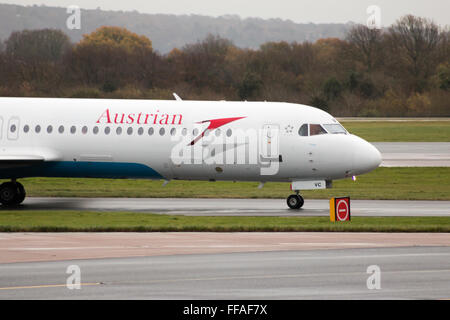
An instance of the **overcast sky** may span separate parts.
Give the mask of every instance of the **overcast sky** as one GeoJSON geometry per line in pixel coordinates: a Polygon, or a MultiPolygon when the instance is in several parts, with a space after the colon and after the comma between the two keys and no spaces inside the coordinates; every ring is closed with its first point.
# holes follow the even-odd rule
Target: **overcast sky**
{"type": "Polygon", "coordinates": [[[235,14],[244,18],[248,17],[273,18],[289,19],[295,22],[304,23],[328,23],[333,22],[344,23],[350,21],[361,23],[365,23],[368,17],[366,10],[369,5],[378,5],[381,10],[381,25],[386,26],[391,24],[402,15],[409,13],[429,18],[442,25],[450,25],[450,0],[219,0],[133,0],[123,0],[119,1],[103,0],[99,1],[91,0],[63,0],[57,1],[37,0],[18,0],[14,1],[0,0],[0,3],[18,4],[23,5],[44,4],[48,6],[56,6],[65,7],[71,5],[77,5],[82,8],[94,9],[98,7],[104,10],[120,10],[129,11],[136,10],[143,13],[194,14],[217,16],[228,14],[235,14]]]}

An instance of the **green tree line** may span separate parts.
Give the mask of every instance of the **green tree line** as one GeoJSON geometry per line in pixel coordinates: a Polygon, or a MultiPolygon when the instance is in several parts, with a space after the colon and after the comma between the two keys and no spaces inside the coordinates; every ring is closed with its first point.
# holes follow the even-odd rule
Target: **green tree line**
{"type": "Polygon", "coordinates": [[[388,28],[381,30],[356,25],[348,31],[345,39],[330,38],[301,43],[269,42],[264,44],[257,50],[239,48],[227,39],[212,35],[199,42],[187,45],[163,55],[153,49],[151,40],[122,28],[114,27],[102,27],[87,35],[74,45],[63,31],[50,29],[13,32],[7,40],[0,45],[0,96],[162,99],[172,99],[171,93],[176,92],[185,99],[214,100],[281,101],[313,105],[339,116],[450,116],[450,32],[428,19],[406,15],[388,28]]]}

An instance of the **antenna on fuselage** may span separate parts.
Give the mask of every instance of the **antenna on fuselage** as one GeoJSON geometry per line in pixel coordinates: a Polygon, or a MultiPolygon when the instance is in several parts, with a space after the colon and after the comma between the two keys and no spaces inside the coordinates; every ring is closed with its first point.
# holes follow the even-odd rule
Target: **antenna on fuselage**
{"type": "Polygon", "coordinates": [[[177,102],[178,101],[184,101],[175,93],[173,93],[173,95],[177,102]]]}

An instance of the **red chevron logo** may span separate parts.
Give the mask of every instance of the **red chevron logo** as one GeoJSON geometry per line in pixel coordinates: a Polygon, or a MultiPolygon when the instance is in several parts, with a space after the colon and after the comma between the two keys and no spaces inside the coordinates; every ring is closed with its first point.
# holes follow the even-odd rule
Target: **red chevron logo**
{"type": "Polygon", "coordinates": [[[199,122],[198,123],[200,124],[209,122],[209,126],[197,137],[189,144],[193,145],[203,138],[206,131],[211,130],[213,130],[221,127],[227,124],[241,119],[246,118],[247,117],[235,117],[231,118],[222,118],[218,119],[206,120],[199,122]]]}

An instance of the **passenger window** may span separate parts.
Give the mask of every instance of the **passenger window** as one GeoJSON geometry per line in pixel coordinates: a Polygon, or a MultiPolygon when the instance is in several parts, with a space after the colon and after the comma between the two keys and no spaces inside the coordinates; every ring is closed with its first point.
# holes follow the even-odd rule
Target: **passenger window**
{"type": "Polygon", "coordinates": [[[82,133],[85,134],[89,133],[88,132],[88,127],[86,126],[85,125],[82,129],[82,133]]]}
{"type": "Polygon", "coordinates": [[[40,133],[41,129],[41,126],[39,125],[38,124],[35,128],[35,132],[38,133],[40,133]]]}
{"type": "Polygon", "coordinates": [[[304,124],[299,128],[299,132],[298,132],[300,136],[308,136],[308,124],[304,124]]]}
{"type": "Polygon", "coordinates": [[[50,135],[52,133],[53,129],[53,128],[50,124],[47,128],[47,131],[50,135]]]}
{"type": "Polygon", "coordinates": [[[159,133],[162,137],[165,133],[165,130],[166,129],[162,128],[159,130],[159,133]]]}
{"type": "Polygon", "coordinates": [[[98,134],[99,130],[99,129],[96,125],[93,129],[93,132],[96,136],[98,134]]]}
{"type": "Polygon", "coordinates": [[[133,133],[133,128],[131,127],[130,126],[127,130],[127,134],[130,135],[134,134],[133,133]]]}
{"type": "Polygon", "coordinates": [[[310,136],[325,134],[327,134],[326,130],[320,125],[318,124],[311,124],[309,125],[310,129],[310,136]]]}
{"type": "Polygon", "coordinates": [[[121,127],[117,127],[116,132],[117,135],[121,135],[122,133],[122,128],[121,127]]]}
{"type": "Polygon", "coordinates": [[[28,133],[30,128],[28,125],[25,125],[23,130],[24,130],[25,133],[28,133]]]}
{"type": "Polygon", "coordinates": [[[64,132],[64,126],[60,126],[58,130],[60,134],[63,134],[64,132]]]}
{"type": "Polygon", "coordinates": [[[232,130],[230,129],[228,129],[226,133],[227,136],[230,137],[232,136],[232,130]]]}
{"type": "Polygon", "coordinates": [[[171,136],[175,136],[176,134],[176,129],[174,128],[172,128],[170,132],[171,136]]]}
{"type": "Polygon", "coordinates": [[[111,130],[110,127],[105,127],[104,133],[106,134],[104,135],[109,135],[111,130]]]}
{"type": "Polygon", "coordinates": [[[144,131],[144,130],[141,126],[138,130],[138,135],[143,135],[144,131]]]}
{"type": "Polygon", "coordinates": [[[148,135],[151,136],[154,134],[154,130],[151,126],[148,130],[148,135]]]}
{"type": "Polygon", "coordinates": [[[13,124],[10,129],[10,130],[13,134],[16,130],[16,125],[13,124]]]}
{"type": "Polygon", "coordinates": [[[76,132],[76,127],[74,126],[72,126],[70,130],[71,134],[75,134],[76,132]]]}

